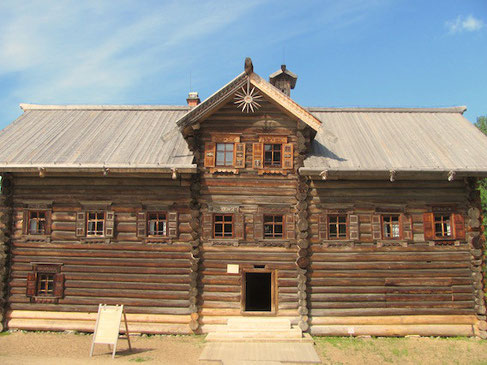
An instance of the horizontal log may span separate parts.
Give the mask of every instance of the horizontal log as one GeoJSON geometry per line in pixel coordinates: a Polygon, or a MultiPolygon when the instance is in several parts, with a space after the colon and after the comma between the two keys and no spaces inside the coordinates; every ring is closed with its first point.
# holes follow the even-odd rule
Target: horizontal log
{"type": "Polygon", "coordinates": [[[310,321],[311,325],[392,325],[423,324],[427,324],[431,325],[436,324],[476,324],[478,320],[475,315],[407,315],[403,316],[369,316],[341,317],[311,317],[310,321]]]}
{"type": "Polygon", "coordinates": [[[472,325],[455,324],[447,325],[440,324],[430,325],[422,325],[416,324],[414,325],[364,325],[344,326],[339,325],[311,326],[310,331],[312,335],[323,336],[350,336],[350,332],[353,327],[353,336],[360,336],[364,335],[375,336],[405,336],[409,335],[430,336],[474,336],[472,325]]]}

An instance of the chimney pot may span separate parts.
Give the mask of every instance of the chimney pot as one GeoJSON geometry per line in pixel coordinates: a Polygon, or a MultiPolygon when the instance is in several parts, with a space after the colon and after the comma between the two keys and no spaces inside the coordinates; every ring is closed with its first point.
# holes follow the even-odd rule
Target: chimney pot
{"type": "Polygon", "coordinates": [[[186,99],[188,106],[193,107],[197,106],[201,101],[199,97],[198,92],[189,92],[188,97],[188,98],[186,99]]]}

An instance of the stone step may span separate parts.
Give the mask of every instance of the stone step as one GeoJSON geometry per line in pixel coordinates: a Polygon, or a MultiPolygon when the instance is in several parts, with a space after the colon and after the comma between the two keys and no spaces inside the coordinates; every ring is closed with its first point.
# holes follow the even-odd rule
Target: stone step
{"type": "Polygon", "coordinates": [[[283,330],[283,331],[291,329],[291,323],[289,319],[281,318],[254,317],[249,318],[236,317],[228,319],[227,324],[227,328],[234,330],[283,330]]]}
{"type": "Polygon", "coordinates": [[[313,342],[313,340],[309,334],[305,334],[303,335],[301,331],[296,329],[284,331],[274,331],[270,332],[262,331],[222,331],[209,333],[206,338],[206,342],[284,342],[288,341],[305,342],[313,342]]]}

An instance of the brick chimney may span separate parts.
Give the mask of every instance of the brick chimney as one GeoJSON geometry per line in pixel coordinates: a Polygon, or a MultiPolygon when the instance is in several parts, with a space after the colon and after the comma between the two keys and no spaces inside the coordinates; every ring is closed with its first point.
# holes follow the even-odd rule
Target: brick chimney
{"type": "Polygon", "coordinates": [[[288,96],[290,96],[290,89],[294,89],[297,79],[297,75],[286,69],[286,65],[281,65],[281,69],[273,73],[269,77],[269,82],[281,91],[288,96]]]}
{"type": "Polygon", "coordinates": [[[201,101],[198,95],[198,92],[189,92],[188,97],[186,100],[188,105],[188,106],[193,107],[197,106],[201,101]]]}

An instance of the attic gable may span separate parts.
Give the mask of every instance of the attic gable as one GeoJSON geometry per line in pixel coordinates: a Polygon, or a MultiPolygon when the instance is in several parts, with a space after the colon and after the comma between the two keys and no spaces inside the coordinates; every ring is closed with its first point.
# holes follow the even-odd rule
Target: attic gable
{"type": "Polygon", "coordinates": [[[245,71],[232,80],[200,104],[191,110],[177,121],[178,126],[184,134],[185,129],[203,120],[224,105],[243,88],[255,89],[271,102],[288,114],[303,122],[317,132],[321,125],[321,121],[315,117],[305,109],[295,102],[289,97],[254,72],[250,59],[247,59],[245,71]]]}

